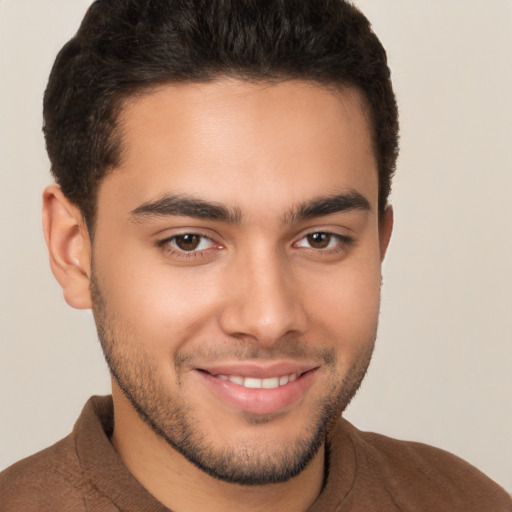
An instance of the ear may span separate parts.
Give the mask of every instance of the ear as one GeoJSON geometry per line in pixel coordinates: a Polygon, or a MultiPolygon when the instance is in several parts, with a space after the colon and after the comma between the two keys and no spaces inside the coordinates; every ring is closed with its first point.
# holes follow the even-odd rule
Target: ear
{"type": "Polygon", "coordinates": [[[52,184],[45,189],[43,195],[43,229],[49,253],[50,265],[53,273],[63,290],[65,300],[71,306],[78,309],[89,309],[92,305],[90,292],[91,258],[91,246],[87,228],[79,208],[66,198],[58,185],[52,184]]]}
{"type": "Polygon", "coordinates": [[[379,222],[379,236],[380,254],[381,262],[384,260],[390,240],[393,228],[394,218],[393,208],[391,206],[387,206],[384,212],[382,217],[379,222]]]}

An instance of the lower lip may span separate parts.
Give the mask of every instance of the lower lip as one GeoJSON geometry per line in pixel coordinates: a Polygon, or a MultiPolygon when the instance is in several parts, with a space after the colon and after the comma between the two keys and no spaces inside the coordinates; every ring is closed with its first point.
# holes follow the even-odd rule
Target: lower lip
{"type": "Polygon", "coordinates": [[[216,377],[207,373],[197,370],[196,372],[205,382],[213,393],[226,403],[231,406],[241,411],[256,414],[274,414],[282,411],[293,404],[306,394],[308,390],[313,383],[317,370],[312,370],[305,373],[294,381],[282,386],[272,389],[258,388],[254,389],[245,387],[216,377]]]}

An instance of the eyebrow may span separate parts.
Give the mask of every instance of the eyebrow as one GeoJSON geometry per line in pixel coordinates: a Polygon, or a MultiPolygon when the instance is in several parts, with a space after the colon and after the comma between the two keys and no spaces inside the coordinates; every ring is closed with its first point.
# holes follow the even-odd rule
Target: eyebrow
{"type": "MultiPolygon", "coordinates": [[[[207,220],[213,220],[233,224],[241,223],[242,214],[239,208],[229,208],[221,204],[182,195],[167,195],[157,200],[145,202],[130,212],[134,222],[138,222],[146,218],[154,218],[170,216],[181,216],[207,220]]],[[[366,198],[356,191],[350,191],[343,193],[319,197],[299,204],[282,217],[285,223],[291,224],[314,218],[354,210],[371,211],[370,203],[366,198]]]]}
{"type": "Polygon", "coordinates": [[[318,197],[306,202],[301,203],[297,206],[291,209],[285,217],[285,223],[294,223],[299,222],[313,218],[329,215],[342,212],[346,212],[356,210],[367,211],[371,211],[371,207],[369,201],[362,195],[359,192],[351,190],[343,193],[327,196],[318,197]]]}
{"type": "Polygon", "coordinates": [[[238,208],[231,209],[220,204],[182,195],[167,195],[154,201],[149,201],[142,204],[131,212],[132,219],[136,222],[146,218],[154,218],[170,216],[185,216],[199,219],[214,220],[229,223],[239,223],[241,219],[241,212],[238,208]]]}

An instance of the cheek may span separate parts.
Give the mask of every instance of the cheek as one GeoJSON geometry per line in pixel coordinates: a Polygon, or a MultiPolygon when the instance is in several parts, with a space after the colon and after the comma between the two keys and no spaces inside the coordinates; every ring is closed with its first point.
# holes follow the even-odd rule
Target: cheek
{"type": "Polygon", "coordinates": [[[165,263],[145,260],[134,256],[130,258],[118,258],[114,265],[103,259],[103,266],[98,265],[98,282],[109,309],[113,313],[118,337],[122,337],[126,342],[145,346],[148,351],[172,353],[188,340],[196,335],[215,314],[214,294],[214,276],[197,269],[176,269],[165,263]]]}
{"type": "Polygon", "coordinates": [[[320,279],[316,278],[313,286],[309,287],[308,299],[306,299],[306,307],[312,323],[325,329],[325,335],[339,347],[348,350],[361,348],[374,341],[378,319],[380,300],[380,284],[381,278],[379,261],[370,262],[361,260],[360,262],[353,262],[349,265],[341,265],[320,279]]]}

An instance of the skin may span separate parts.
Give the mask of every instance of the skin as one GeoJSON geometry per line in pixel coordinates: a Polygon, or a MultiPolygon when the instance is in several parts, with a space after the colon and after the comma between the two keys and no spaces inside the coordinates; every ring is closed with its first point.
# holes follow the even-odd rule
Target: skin
{"type": "Polygon", "coordinates": [[[120,117],[124,151],[121,165],[100,183],[93,246],[79,211],[54,184],[44,192],[44,224],[52,268],[70,306],[93,309],[101,342],[112,370],[115,423],[112,443],[129,469],[154,496],[172,510],[211,511],[251,510],[306,510],[320,493],[324,475],[324,434],[358,388],[369,363],[377,328],[382,262],[392,230],[391,208],[380,220],[377,213],[378,177],[364,100],[353,88],[334,91],[311,83],[291,81],[270,85],[224,79],[206,84],[167,85],[127,102],[120,117]],[[262,376],[299,366],[309,370],[284,392],[262,392],[262,409],[226,398],[216,374],[239,368],[262,376]],[[171,211],[169,196],[205,201],[224,208],[232,218],[207,218],[171,211]],[[332,196],[363,199],[366,205],[306,215],[304,205],[332,196]],[[213,476],[181,453],[188,434],[204,466],[236,468],[239,484],[230,482],[227,474],[213,476]],[[308,442],[311,449],[297,475],[286,475],[282,470],[304,455],[308,442]],[[280,477],[278,483],[265,482],[264,464],[280,477]],[[249,475],[259,475],[257,486],[240,483],[249,475]],[[217,463],[221,455],[228,459],[228,464],[217,463]]]}

